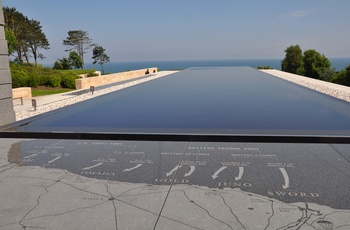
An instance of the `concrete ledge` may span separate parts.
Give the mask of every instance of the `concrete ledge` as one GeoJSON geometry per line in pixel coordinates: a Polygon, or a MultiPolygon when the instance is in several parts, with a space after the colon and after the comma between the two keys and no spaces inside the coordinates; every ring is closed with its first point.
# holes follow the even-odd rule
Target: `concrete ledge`
{"type": "MultiPolygon", "coordinates": [[[[83,78],[87,78],[88,76],[88,74],[80,74],[79,77],[83,78]]],[[[93,73],[97,75],[98,76],[96,77],[101,76],[101,71],[96,71],[93,73]]]]}
{"type": "MultiPolygon", "coordinates": [[[[89,86],[99,86],[113,83],[121,81],[139,77],[146,75],[147,68],[143,69],[131,71],[117,73],[106,75],[94,77],[84,78],[80,79],[76,79],[76,89],[87,89],[91,87],[89,86]]],[[[157,72],[158,71],[157,67],[151,67],[153,68],[148,68],[149,73],[157,72]]]]}
{"type": "Polygon", "coordinates": [[[32,95],[31,88],[29,87],[22,87],[20,88],[16,88],[12,89],[12,92],[13,98],[19,98],[28,99],[32,97],[32,95]]]}

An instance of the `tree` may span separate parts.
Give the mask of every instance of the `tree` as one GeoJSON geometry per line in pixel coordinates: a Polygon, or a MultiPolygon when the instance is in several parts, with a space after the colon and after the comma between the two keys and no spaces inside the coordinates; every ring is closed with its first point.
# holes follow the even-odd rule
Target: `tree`
{"type": "Polygon", "coordinates": [[[49,49],[49,43],[45,35],[42,30],[42,25],[41,27],[40,22],[33,19],[29,19],[21,13],[14,8],[5,7],[3,8],[4,14],[5,24],[7,29],[12,32],[17,42],[15,47],[16,47],[17,56],[14,58],[21,64],[25,58],[28,65],[29,63],[29,58],[33,56],[35,63],[37,67],[37,58],[43,59],[45,57],[38,51],[41,49],[49,49]]]}
{"type": "Polygon", "coordinates": [[[54,70],[63,70],[63,67],[60,61],[58,60],[56,60],[53,67],[54,70]]]}
{"type": "Polygon", "coordinates": [[[328,81],[329,82],[335,75],[336,77],[337,72],[335,68],[331,68],[331,69],[325,71],[321,73],[320,72],[319,78],[324,81],[328,81]]]}
{"type": "Polygon", "coordinates": [[[74,51],[70,52],[70,53],[68,58],[64,57],[61,59],[57,59],[57,60],[54,64],[53,69],[62,70],[66,70],[73,69],[73,67],[77,69],[81,68],[82,64],[82,62],[77,52],[74,51]]]}
{"type": "Polygon", "coordinates": [[[350,66],[349,64],[345,70],[345,81],[347,86],[350,86],[350,66]]]}
{"type": "Polygon", "coordinates": [[[331,64],[329,60],[322,53],[322,55],[318,52],[312,49],[305,51],[303,57],[304,68],[305,72],[304,71],[305,76],[313,78],[320,79],[320,75],[325,72],[329,70],[330,70],[331,64]]]}
{"type": "Polygon", "coordinates": [[[109,62],[109,56],[106,55],[105,50],[102,46],[96,46],[93,50],[93,54],[92,58],[94,59],[93,64],[95,64],[97,63],[101,65],[102,70],[102,74],[104,74],[104,71],[103,64],[109,62]]]}
{"type": "Polygon", "coordinates": [[[82,69],[84,69],[84,54],[94,46],[97,44],[92,43],[92,39],[89,38],[89,36],[88,32],[80,30],[70,30],[72,31],[68,31],[68,36],[67,38],[63,40],[63,45],[70,47],[72,47],[64,51],[69,51],[76,50],[79,55],[81,59],[82,63],[82,69]]]}
{"type": "Polygon", "coordinates": [[[69,53],[69,55],[68,59],[72,67],[73,67],[77,69],[83,68],[82,67],[83,63],[79,55],[76,51],[73,51],[69,53]]]}
{"type": "Polygon", "coordinates": [[[297,74],[302,74],[303,70],[303,66],[302,51],[299,45],[294,45],[296,46],[291,45],[293,46],[288,47],[285,51],[286,54],[284,59],[282,61],[281,66],[281,70],[284,71],[297,74]]]}
{"type": "Polygon", "coordinates": [[[72,69],[72,67],[71,63],[68,58],[63,57],[62,59],[58,59],[54,64],[53,70],[54,69],[63,70],[67,70],[72,69]]]}
{"type": "Polygon", "coordinates": [[[44,57],[40,52],[39,54],[39,49],[45,49],[45,50],[49,49],[49,43],[47,39],[45,34],[42,31],[42,27],[38,21],[32,19],[27,21],[28,26],[30,32],[27,37],[28,37],[27,43],[33,55],[35,66],[39,65],[38,64],[37,60],[38,58],[43,59],[44,57]]]}
{"type": "Polygon", "coordinates": [[[16,37],[15,37],[13,32],[5,27],[5,37],[7,41],[8,47],[8,54],[10,55],[16,51],[18,43],[16,37]]]}
{"type": "Polygon", "coordinates": [[[21,13],[16,10],[16,8],[3,7],[4,17],[6,26],[14,35],[16,37],[17,43],[16,49],[17,55],[15,59],[17,59],[19,63],[22,63],[24,58],[23,54],[23,50],[25,50],[24,46],[25,42],[25,37],[27,33],[25,23],[25,16],[21,13]]]}
{"type": "Polygon", "coordinates": [[[336,73],[335,76],[332,77],[332,79],[330,79],[330,82],[342,85],[350,86],[350,80],[349,82],[346,78],[346,70],[344,70],[346,69],[342,70],[336,73]]]}

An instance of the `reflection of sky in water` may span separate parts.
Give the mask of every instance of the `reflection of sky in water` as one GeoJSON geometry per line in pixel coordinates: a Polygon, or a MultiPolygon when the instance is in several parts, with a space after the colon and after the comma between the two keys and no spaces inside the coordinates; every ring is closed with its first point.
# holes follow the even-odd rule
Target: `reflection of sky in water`
{"type": "Polygon", "coordinates": [[[194,68],[106,95],[71,106],[51,115],[33,121],[18,128],[19,131],[56,131],[79,132],[115,132],[168,133],[230,134],[260,134],[321,135],[350,135],[350,108],[348,103],[269,75],[248,67],[232,67],[216,68],[194,68]]]}

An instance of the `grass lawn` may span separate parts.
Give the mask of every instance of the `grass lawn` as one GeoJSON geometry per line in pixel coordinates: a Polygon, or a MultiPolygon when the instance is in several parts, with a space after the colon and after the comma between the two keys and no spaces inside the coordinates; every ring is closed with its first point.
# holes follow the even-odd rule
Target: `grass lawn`
{"type": "Polygon", "coordinates": [[[73,91],[74,89],[61,88],[43,87],[39,87],[37,88],[32,88],[32,97],[41,96],[47,95],[56,94],[67,92],[73,91]]]}

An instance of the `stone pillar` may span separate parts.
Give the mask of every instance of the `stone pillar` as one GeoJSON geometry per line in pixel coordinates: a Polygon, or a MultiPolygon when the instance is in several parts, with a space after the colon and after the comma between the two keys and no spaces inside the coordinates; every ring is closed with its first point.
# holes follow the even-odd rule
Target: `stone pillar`
{"type": "Polygon", "coordinates": [[[10,123],[15,121],[15,113],[13,108],[12,91],[12,82],[9,64],[8,51],[7,47],[7,43],[5,39],[4,26],[4,17],[2,7],[2,0],[0,0],[0,8],[1,6],[0,15],[0,126],[10,123]]]}

